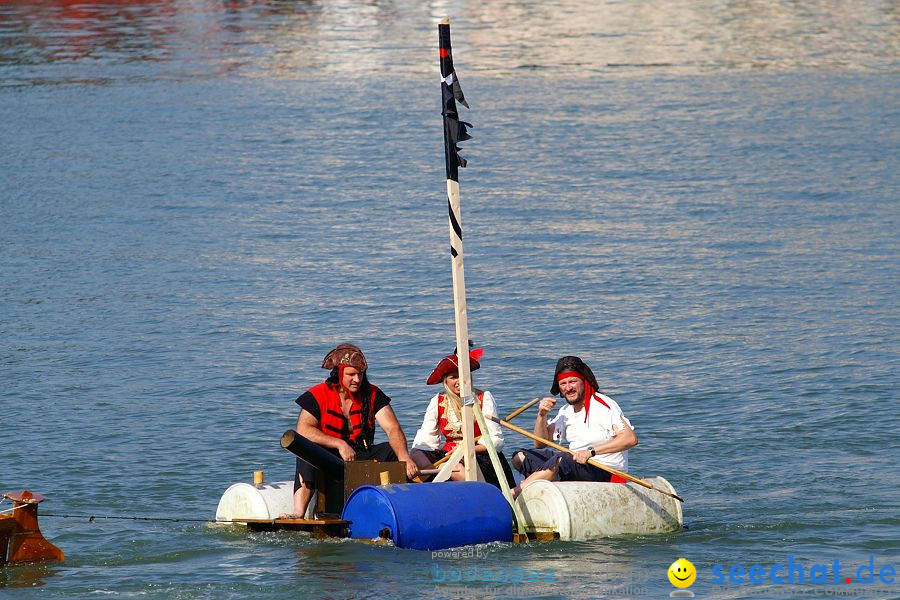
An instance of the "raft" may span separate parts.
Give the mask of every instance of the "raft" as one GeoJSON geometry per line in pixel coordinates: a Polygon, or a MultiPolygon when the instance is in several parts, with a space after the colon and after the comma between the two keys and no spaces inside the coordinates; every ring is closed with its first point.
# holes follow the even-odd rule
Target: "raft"
{"type": "MultiPolygon", "coordinates": [[[[242,524],[253,530],[302,530],[315,535],[390,540],[400,548],[431,550],[486,542],[512,540],[514,527],[512,511],[497,489],[487,484],[472,482],[453,482],[359,487],[349,497],[340,519],[315,517],[315,495],[304,519],[278,519],[279,515],[292,512],[293,485],[291,480],[261,484],[237,483],[226,489],[219,502],[215,517],[217,522],[242,524]]],[[[684,527],[681,501],[632,483],[558,482],[536,481],[525,488],[517,500],[528,539],[578,541],[625,535],[646,535],[678,532],[684,527]]],[[[675,494],[674,488],[662,476],[644,479],[659,489],[675,494]]]]}
{"type": "MultiPolygon", "coordinates": [[[[641,535],[677,532],[684,526],[681,502],[668,496],[632,483],[560,482],[536,481],[524,488],[516,502],[525,519],[525,527],[528,534],[539,537],[550,535],[564,541],[580,541],[620,535],[641,535]]],[[[662,476],[644,479],[660,489],[675,494],[674,488],[662,476]]]]}

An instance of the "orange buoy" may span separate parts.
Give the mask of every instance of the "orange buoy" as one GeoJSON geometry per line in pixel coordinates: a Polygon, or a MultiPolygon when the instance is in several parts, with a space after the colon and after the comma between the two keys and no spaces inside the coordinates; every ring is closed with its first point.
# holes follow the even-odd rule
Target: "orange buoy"
{"type": "Polygon", "coordinates": [[[45,499],[42,495],[25,490],[19,492],[7,492],[3,497],[13,500],[13,507],[10,514],[0,514],[0,565],[7,564],[11,565],[52,560],[64,561],[64,553],[56,546],[45,539],[40,531],[37,514],[37,505],[45,499]]]}

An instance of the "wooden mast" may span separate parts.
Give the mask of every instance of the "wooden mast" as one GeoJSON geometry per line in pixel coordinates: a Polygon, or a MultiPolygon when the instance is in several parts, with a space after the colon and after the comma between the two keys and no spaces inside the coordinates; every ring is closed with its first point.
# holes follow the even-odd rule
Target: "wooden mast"
{"type": "Polygon", "coordinates": [[[489,434],[485,419],[478,404],[473,390],[471,374],[464,271],[463,249],[458,170],[466,165],[465,159],[459,156],[457,143],[470,138],[467,131],[468,124],[459,120],[456,102],[468,107],[454,70],[450,35],[449,18],[444,18],[438,26],[444,132],[445,158],[447,185],[451,263],[454,299],[456,344],[460,385],[460,395],[463,401],[463,440],[449,456],[433,481],[445,481],[460,460],[464,460],[464,472],[466,481],[478,480],[478,468],[475,456],[474,424],[476,419],[483,434],[482,441],[487,450],[502,492],[513,511],[519,536],[525,539],[524,518],[511,493],[495,448],[489,434]]]}
{"type": "Polygon", "coordinates": [[[466,162],[458,154],[457,142],[468,139],[465,124],[459,121],[456,100],[468,107],[458,83],[453,65],[449,18],[444,18],[439,25],[439,49],[443,106],[444,134],[451,255],[451,263],[455,316],[455,330],[460,382],[460,396],[463,401],[463,441],[459,446],[463,452],[450,459],[445,467],[450,470],[463,458],[466,481],[477,481],[477,468],[475,459],[474,428],[475,417],[473,407],[475,403],[470,369],[467,315],[458,170],[466,162]]]}

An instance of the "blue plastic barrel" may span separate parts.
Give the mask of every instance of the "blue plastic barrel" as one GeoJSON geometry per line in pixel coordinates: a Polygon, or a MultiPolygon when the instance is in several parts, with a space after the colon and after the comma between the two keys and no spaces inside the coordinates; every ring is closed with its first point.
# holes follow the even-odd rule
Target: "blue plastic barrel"
{"type": "Polygon", "coordinates": [[[481,482],[444,482],[389,485],[381,487],[366,485],[357,488],[346,501],[341,518],[350,522],[350,537],[360,539],[389,537],[397,547],[422,550],[434,550],[495,541],[511,541],[513,517],[511,508],[497,487],[481,482]]]}

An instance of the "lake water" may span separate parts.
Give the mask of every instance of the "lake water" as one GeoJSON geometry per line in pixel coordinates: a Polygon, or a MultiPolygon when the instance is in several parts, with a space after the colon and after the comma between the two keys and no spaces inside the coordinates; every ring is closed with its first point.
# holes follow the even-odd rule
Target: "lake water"
{"type": "MultiPolygon", "coordinates": [[[[304,1],[42,1],[0,2],[0,490],[32,489],[45,494],[43,532],[68,554],[65,563],[0,569],[0,596],[185,598],[542,597],[554,598],[663,597],[673,590],[665,571],[678,556],[695,563],[697,597],[734,598],[857,591],[898,599],[899,584],[857,584],[859,565],[900,568],[900,331],[897,302],[900,277],[900,11],[896,2],[652,1],[621,2],[304,1]],[[461,180],[470,334],[487,352],[475,383],[494,392],[502,414],[549,390],[555,360],[565,353],[582,355],[634,424],[641,443],[629,455],[633,474],[665,476],[684,498],[686,532],[575,543],[479,546],[486,558],[434,558],[428,553],[349,542],[316,542],[302,534],[256,534],[194,522],[99,520],[49,515],[100,515],[211,519],[224,488],[264,468],[270,481],[293,476],[293,458],[278,446],[279,435],[296,422],[295,397],[324,376],[319,361],[339,341],[354,341],[367,352],[371,379],[387,392],[410,438],[433,391],[423,381],[454,342],[435,25],[446,14],[452,18],[456,67],[472,109],[464,117],[475,125],[461,180]],[[729,584],[729,567],[786,564],[789,556],[807,570],[838,561],[853,584],[780,584],[729,584]],[[553,581],[538,585],[434,583],[437,571],[487,569],[553,569],[553,581]],[[725,589],[713,589],[716,564],[726,570],[725,589]]],[[[528,442],[510,433],[507,451],[528,442]]]]}

